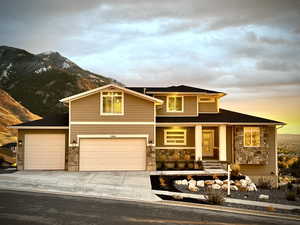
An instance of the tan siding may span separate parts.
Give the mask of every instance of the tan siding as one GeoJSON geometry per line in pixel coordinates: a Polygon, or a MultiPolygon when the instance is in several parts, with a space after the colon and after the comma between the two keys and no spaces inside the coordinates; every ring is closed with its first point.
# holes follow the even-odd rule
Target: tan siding
{"type": "Polygon", "coordinates": [[[199,103],[198,108],[200,113],[203,112],[218,112],[218,107],[216,102],[208,103],[199,102],[198,105],[199,103]]]}
{"type": "Polygon", "coordinates": [[[77,135],[93,135],[110,134],[114,135],[121,134],[130,134],[141,135],[146,134],[144,135],[149,135],[149,141],[154,141],[154,125],[71,125],[71,143],[74,139],[77,140],[77,135]]]}
{"type": "Polygon", "coordinates": [[[106,121],[140,122],[154,122],[154,103],[150,101],[125,93],[124,94],[124,115],[116,116],[104,116],[100,115],[100,93],[97,93],[71,102],[71,117],[72,121],[106,121]]]}
{"type": "Polygon", "coordinates": [[[166,104],[167,100],[167,96],[153,96],[164,101],[163,105],[157,107],[157,116],[197,116],[198,112],[197,111],[197,96],[184,96],[184,112],[173,112],[171,113],[167,112],[166,104]]]}
{"type": "Polygon", "coordinates": [[[186,145],[175,146],[173,145],[164,145],[164,129],[172,129],[172,127],[157,127],[156,130],[156,146],[159,147],[195,147],[195,128],[193,127],[181,127],[177,129],[186,129],[187,131],[187,141],[186,145]]]}
{"type": "Polygon", "coordinates": [[[241,165],[241,172],[247,174],[245,175],[254,176],[269,176],[273,174],[270,173],[275,173],[272,175],[275,175],[276,173],[276,164],[275,139],[275,126],[269,126],[268,129],[268,138],[269,154],[268,163],[265,165],[241,165]]]}

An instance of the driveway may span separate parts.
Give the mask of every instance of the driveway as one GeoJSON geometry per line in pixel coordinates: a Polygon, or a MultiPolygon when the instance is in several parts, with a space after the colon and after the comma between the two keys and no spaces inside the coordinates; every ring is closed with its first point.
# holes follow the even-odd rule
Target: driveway
{"type": "Polygon", "coordinates": [[[18,172],[7,174],[0,174],[0,189],[18,190],[25,191],[35,191],[60,193],[64,194],[114,198],[123,199],[151,201],[160,200],[152,193],[149,172],[142,171],[138,172],[125,171],[119,172],[77,172],[55,171],[18,171],[18,172]]]}

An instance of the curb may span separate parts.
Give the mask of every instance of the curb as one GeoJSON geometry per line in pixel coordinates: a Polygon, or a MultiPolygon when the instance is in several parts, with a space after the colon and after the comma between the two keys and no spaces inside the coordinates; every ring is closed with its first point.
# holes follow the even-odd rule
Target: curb
{"type": "Polygon", "coordinates": [[[198,209],[202,209],[214,211],[225,212],[248,215],[265,217],[274,218],[287,219],[291,220],[300,221],[300,216],[294,215],[289,215],[280,213],[268,212],[263,212],[256,210],[243,209],[237,208],[220,206],[212,205],[202,205],[193,203],[181,202],[161,200],[155,201],[150,201],[134,199],[130,198],[122,197],[102,196],[89,194],[73,193],[61,191],[48,191],[40,189],[36,189],[28,190],[20,188],[4,188],[6,189],[0,187],[0,191],[13,191],[38,193],[69,196],[78,197],[92,198],[112,200],[122,201],[126,201],[140,203],[144,203],[161,206],[165,206],[180,207],[198,209]]]}

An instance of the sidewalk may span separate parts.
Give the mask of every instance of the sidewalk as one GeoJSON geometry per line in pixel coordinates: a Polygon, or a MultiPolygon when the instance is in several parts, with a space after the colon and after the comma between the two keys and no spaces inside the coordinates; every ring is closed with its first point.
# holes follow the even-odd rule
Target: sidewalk
{"type": "Polygon", "coordinates": [[[152,193],[149,172],[76,172],[54,171],[18,171],[18,172],[7,174],[0,174],[0,189],[26,191],[42,191],[42,192],[80,195],[124,199],[133,200],[154,201],[161,200],[156,195],[152,193]]]}

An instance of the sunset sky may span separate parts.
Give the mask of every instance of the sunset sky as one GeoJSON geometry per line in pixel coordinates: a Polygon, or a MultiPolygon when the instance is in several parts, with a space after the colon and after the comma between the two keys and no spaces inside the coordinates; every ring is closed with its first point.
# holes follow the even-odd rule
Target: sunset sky
{"type": "Polygon", "coordinates": [[[80,66],[93,72],[114,78],[129,86],[136,85],[151,86],[174,85],[183,84],[226,92],[228,95],[223,98],[222,104],[224,108],[286,122],[288,125],[280,129],[280,133],[300,133],[300,1],[275,0],[241,1],[203,1],[197,0],[191,1],[159,0],[135,1],[131,0],[97,1],[44,1],[36,0],[20,1],[11,0],[0,3],[0,45],[6,45],[25,49],[30,52],[37,53],[50,50],[57,51],[72,60],[80,66]]]}

